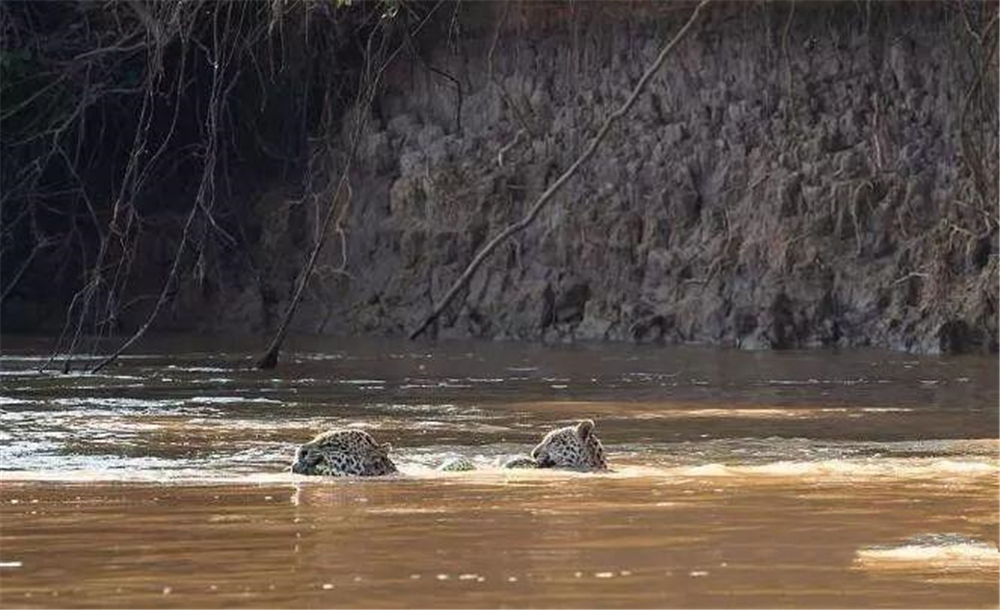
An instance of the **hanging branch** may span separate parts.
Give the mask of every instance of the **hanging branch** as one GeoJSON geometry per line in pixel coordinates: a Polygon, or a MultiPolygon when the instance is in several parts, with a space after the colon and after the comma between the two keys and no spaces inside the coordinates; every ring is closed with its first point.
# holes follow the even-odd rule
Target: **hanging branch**
{"type": "Polygon", "coordinates": [[[582,165],[592,156],[615,123],[627,114],[656,72],[673,49],[687,34],[697,19],[702,9],[711,0],[702,0],[695,8],[688,20],[669,43],[664,46],[654,62],[643,75],[624,104],[609,116],[585,150],[567,170],[544,192],[523,218],[507,227],[487,244],[483,248],[470,263],[442,300],[436,305],[431,313],[410,335],[411,340],[416,339],[434,322],[467,284],[478,269],[494,250],[512,236],[527,228],[554,196],[575,174],[582,165]]]}
{"type": "MultiPolygon", "coordinates": [[[[298,277],[296,288],[279,326],[266,350],[256,361],[256,367],[262,369],[271,369],[276,368],[281,347],[288,331],[296,310],[304,294],[319,255],[325,243],[329,227],[338,209],[346,210],[347,201],[341,207],[337,205],[341,192],[347,187],[349,172],[369,116],[368,109],[373,100],[384,72],[405,46],[404,40],[379,67],[374,76],[370,77],[367,85],[359,89],[356,120],[349,152],[328,209],[321,224],[319,235],[306,264],[298,277]]],[[[443,2],[439,1],[427,14],[410,35],[415,34],[421,30],[443,2]]],[[[370,61],[371,38],[369,39],[368,53],[370,61]]]]}
{"type": "MultiPolygon", "coordinates": [[[[222,87],[226,82],[226,72],[236,52],[235,48],[230,48],[228,54],[223,51],[228,35],[220,42],[218,38],[218,11],[217,7],[213,31],[215,38],[210,60],[215,68],[211,86],[206,119],[206,138],[203,170],[195,200],[185,222],[169,273],[161,288],[156,302],[142,325],[112,353],[99,361],[89,372],[96,373],[115,361],[118,357],[144,336],[169,298],[176,282],[195,227],[195,220],[203,214],[206,224],[211,224],[211,209],[215,194],[215,179],[221,111],[232,86],[222,87]]],[[[227,26],[232,15],[227,14],[227,26]]],[[[235,82],[235,75],[230,82],[235,82]]]]}
{"type": "MultiPolygon", "coordinates": [[[[101,239],[97,256],[85,285],[81,289],[82,299],[74,331],[70,341],[62,367],[64,375],[71,370],[77,345],[83,337],[84,327],[92,308],[96,309],[100,289],[107,284],[105,262],[111,256],[114,238],[120,250],[125,252],[136,242],[132,229],[134,219],[134,200],[141,187],[140,177],[146,173],[142,167],[148,168],[166,147],[170,136],[162,141],[157,154],[149,161],[143,163],[143,152],[147,147],[152,126],[157,89],[164,75],[162,65],[164,39],[160,27],[151,22],[151,17],[145,7],[134,2],[131,6],[143,25],[148,47],[146,65],[146,79],[142,104],[137,127],[126,168],[114,202],[108,228],[101,239]]],[[[56,358],[58,350],[72,320],[67,314],[66,325],[47,362],[42,366],[43,370],[56,358]]],[[[120,261],[115,272],[121,272],[122,266],[120,261]]],[[[108,302],[114,295],[108,290],[108,302]]],[[[178,88],[182,79],[178,76],[178,88]]]]}
{"type": "Polygon", "coordinates": [[[970,113],[970,107],[975,95],[982,87],[983,81],[989,69],[996,48],[997,38],[993,36],[995,32],[999,13],[994,13],[991,19],[983,29],[983,34],[979,38],[980,47],[983,53],[982,66],[966,93],[961,109],[959,123],[960,142],[962,157],[972,176],[974,186],[981,199],[983,209],[989,208],[991,180],[987,177],[987,167],[984,156],[975,144],[971,141],[970,131],[966,129],[970,113]]]}

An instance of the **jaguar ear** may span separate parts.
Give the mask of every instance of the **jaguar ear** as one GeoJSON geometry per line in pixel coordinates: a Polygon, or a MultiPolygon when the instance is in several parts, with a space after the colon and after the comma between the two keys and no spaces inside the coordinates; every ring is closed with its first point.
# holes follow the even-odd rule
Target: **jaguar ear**
{"type": "Polygon", "coordinates": [[[588,419],[589,420],[583,420],[578,423],[576,427],[577,433],[581,439],[587,439],[592,433],[595,425],[593,421],[588,419]]]}
{"type": "Polygon", "coordinates": [[[386,456],[391,452],[392,448],[391,443],[386,442],[380,445],[379,446],[380,451],[386,456]]]}

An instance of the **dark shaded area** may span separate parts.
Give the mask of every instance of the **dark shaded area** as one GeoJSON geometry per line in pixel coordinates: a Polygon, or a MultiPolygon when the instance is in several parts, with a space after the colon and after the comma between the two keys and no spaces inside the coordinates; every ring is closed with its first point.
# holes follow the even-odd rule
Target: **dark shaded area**
{"type": "Polygon", "coordinates": [[[4,330],[54,330],[63,318],[83,317],[85,331],[103,335],[127,329],[152,303],[175,256],[186,217],[194,204],[205,208],[183,262],[185,280],[196,282],[208,297],[219,295],[218,278],[255,267],[244,246],[257,240],[252,221],[255,196],[270,185],[283,183],[291,192],[306,192],[313,150],[310,140],[338,121],[351,101],[372,43],[395,36],[383,19],[384,5],[349,6],[243,2],[114,2],[3,2],[3,45],[0,51],[2,123],[2,284],[4,330]],[[90,310],[67,310],[67,306],[79,307],[88,280],[96,287],[90,310]]]}
{"type": "MultiPolygon", "coordinates": [[[[163,45],[132,5],[114,5],[110,14],[89,3],[3,3],[3,292],[4,331],[56,332],[91,267],[119,192],[131,202],[130,239],[109,254],[108,289],[88,317],[88,329],[107,334],[139,325],[173,258],[181,224],[199,187],[215,44],[231,44],[211,221],[199,226],[183,275],[157,328],[221,330],[263,335],[283,312],[326,205],[322,184],[342,163],[351,102],[372,41],[407,42],[372,109],[351,180],[351,205],[343,236],[334,236],[309,284],[295,330],[343,335],[406,335],[484,243],[523,211],[574,158],[607,113],[621,101],[660,43],[684,21],[691,3],[443,3],[422,35],[408,41],[405,31],[437,4],[302,4],[281,14],[269,3],[198,4],[163,45]],[[141,118],[150,48],[162,49],[162,76],[153,95],[148,148],[168,144],[139,184],[123,184],[141,118]],[[82,113],[59,138],[35,137],[79,105],[82,113]],[[240,35],[217,43],[220,22],[240,35]],[[22,113],[10,110],[38,93],[22,113]]],[[[871,345],[916,352],[997,352],[997,5],[989,3],[715,3],[698,31],[665,66],[626,122],[533,228],[488,261],[434,331],[436,336],[561,341],[588,339],[673,343],[692,342],[775,349],[871,345]]],[[[153,21],[173,24],[164,2],[153,21]]]]}

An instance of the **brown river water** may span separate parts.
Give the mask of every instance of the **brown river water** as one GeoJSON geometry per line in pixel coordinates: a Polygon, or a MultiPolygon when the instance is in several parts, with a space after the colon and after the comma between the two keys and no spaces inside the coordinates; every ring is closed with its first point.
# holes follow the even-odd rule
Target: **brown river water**
{"type": "Polygon", "coordinates": [[[99,375],[39,373],[49,341],[4,336],[0,368],[0,607],[998,607],[998,596],[998,358],[937,358],[872,351],[747,352],[717,349],[606,345],[551,346],[465,342],[419,343],[293,338],[277,371],[254,371],[246,358],[256,345],[210,337],[155,337],[99,375]],[[295,447],[320,429],[354,425],[391,444],[401,475],[377,480],[307,478],[287,472],[295,447]],[[584,417],[594,419],[613,470],[605,474],[497,469],[496,460],[526,452],[549,429],[584,417]],[[478,464],[477,472],[435,472],[437,463],[460,455],[478,464]]]}

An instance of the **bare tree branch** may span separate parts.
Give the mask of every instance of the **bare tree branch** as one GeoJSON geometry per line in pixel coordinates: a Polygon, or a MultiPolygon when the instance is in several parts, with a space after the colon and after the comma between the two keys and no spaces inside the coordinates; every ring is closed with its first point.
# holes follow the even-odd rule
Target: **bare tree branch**
{"type": "MultiPolygon", "coordinates": [[[[295,291],[278,328],[264,353],[256,360],[256,367],[263,369],[272,369],[276,367],[280,350],[296,310],[304,294],[319,255],[325,243],[329,228],[333,219],[339,217],[336,225],[341,232],[340,225],[349,202],[344,202],[341,206],[337,205],[342,191],[348,187],[349,172],[368,119],[367,109],[374,98],[383,74],[405,45],[405,40],[381,64],[373,76],[369,76],[367,85],[359,89],[356,120],[349,153],[320,228],[319,236],[302,271],[298,277],[295,291]],[[334,214],[340,208],[341,214],[334,214]]],[[[417,26],[411,34],[416,34],[430,19],[443,2],[438,2],[417,26]]]]}
{"type": "Polygon", "coordinates": [[[440,315],[470,280],[481,265],[495,249],[509,238],[528,227],[552,198],[576,173],[581,166],[592,156],[615,123],[627,114],[647,85],[673,49],[687,34],[697,19],[702,9],[711,0],[702,0],[695,8],[688,20],[672,39],[662,49],[656,59],[643,75],[624,104],[609,116],[585,150],[567,170],[544,192],[523,218],[507,227],[482,248],[470,263],[442,300],[436,305],[431,313],[410,335],[411,340],[420,336],[440,315]]]}

